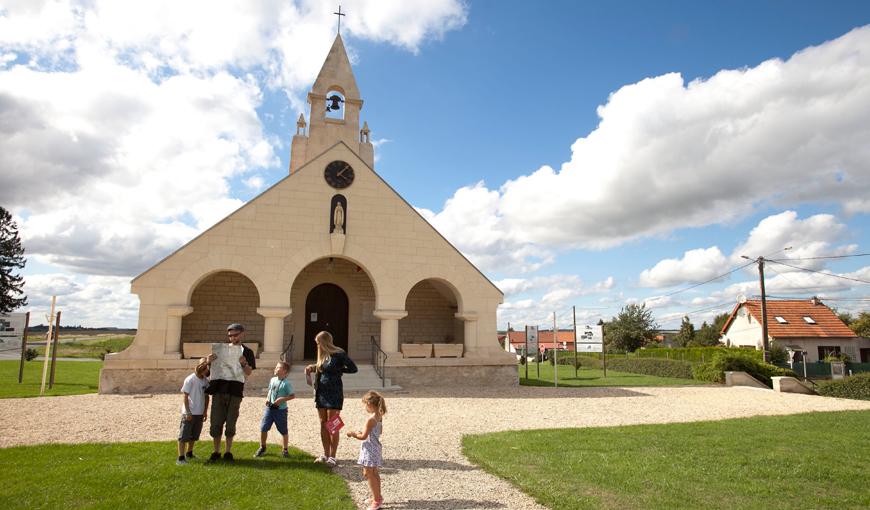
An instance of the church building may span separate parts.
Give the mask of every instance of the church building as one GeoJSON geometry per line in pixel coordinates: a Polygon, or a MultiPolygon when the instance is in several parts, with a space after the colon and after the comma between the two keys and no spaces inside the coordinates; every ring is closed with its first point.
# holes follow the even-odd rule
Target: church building
{"type": "Polygon", "coordinates": [[[405,387],[449,385],[498,386],[517,385],[516,359],[498,344],[495,314],[504,294],[440,234],[374,171],[374,151],[367,123],[359,123],[363,104],[342,39],[338,34],[308,96],[310,124],[300,115],[292,142],[289,175],[131,281],[133,291],[140,299],[138,330],[132,345],[123,352],[107,355],[100,377],[100,393],[125,393],[175,391],[198,357],[210,352],[210,343],[226,341],[225,326],[236,321],[247,326],[245,342],[257,349],[257,367],[250,382],[254,386],[266,384],[276,361],[286,358],[295,368],[316,357],[315,334],[326,329],[357,364],[377,366],[392,383],[405,387]]]}

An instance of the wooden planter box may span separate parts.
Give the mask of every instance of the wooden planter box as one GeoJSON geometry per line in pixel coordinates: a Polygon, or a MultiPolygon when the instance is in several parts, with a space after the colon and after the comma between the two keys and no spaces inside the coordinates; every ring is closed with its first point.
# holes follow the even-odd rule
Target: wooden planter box
{"type": "MultiPolygon", "coordinates": [[[[206,357],[212,353],[212,343],[204,342],[183,342],[183,358],[192,359],[206,357]]],[[[254,352],[255,357],[258,355],[259,343],[246,343],[243,344],[254,352]]]]}
{"type": "Polygon", "coordinates": [[[434,357],[439,358],[455,357],[459,358],[463,356],[463,344],[456,344],[436,343],[433,344],[434,350],[434,357]]]}
{"type": "Polygon", "coordinates": [[[401,346],[401,351],[404,358],[427,358],[432,356],[432,344],[417,344],[403,343],[401,346]]]}

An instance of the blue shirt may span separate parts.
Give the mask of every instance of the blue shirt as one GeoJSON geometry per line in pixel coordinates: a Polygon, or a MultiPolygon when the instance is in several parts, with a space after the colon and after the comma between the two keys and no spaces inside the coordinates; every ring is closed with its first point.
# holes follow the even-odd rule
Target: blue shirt
{"type": "MultiPolygon", "coordinates": [[[[286,379],[279,379],[276,375],[270,380],[269,387],[269,392],[268,397],[271,402],[273,402],[279,398],[293,395],[294,393],[291,383],[286,379]]],[[[279,404],[279,409],[287,409],[287,403],[283,401],[279,404]]]]}

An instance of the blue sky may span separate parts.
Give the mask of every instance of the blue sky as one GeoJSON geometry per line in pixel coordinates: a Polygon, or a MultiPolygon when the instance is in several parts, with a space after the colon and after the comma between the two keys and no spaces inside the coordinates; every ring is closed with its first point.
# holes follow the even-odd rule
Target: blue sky
{"type": "MultiPolygon", "coordinates": [[[[674,327],[686,312],[697,325],[730,308],[739,295],[757,295],[757,275],[748,268],[720,281],[675,293],[747,263],[739,255],[801,258],[789,264],[835,273],[851,280],[774,265],[768,267],[769,293],[784,297],[822,296],[829,305],[852,312],[868,309],[870,272],[868,228],[870,167],[870,26],[868,2],[730,2],[716,5],[694,2],[514,2],[434,0],[427,2],[345,1],[342,32],[365,104],[362,114],[378,143],[376,170],[506,293],[498,325],[552,324],[552,311],[564,327],[575,304],[582,322],[612,317],[628,302],[646,302],[662,326],[674,327]]],[[[306,94],[335,34],[334,5],[318,2],[140,2],[125,10],[110,2],[58,2],[0,3],[0,116],[8,128],[0,130],[0,202],[17,216],[30,258],[25,274],[33,311],[45,309],[49,295],[58,294],[67,321],[90,325],[135,326],[137,303],[128,280],[287,174],[290,140],[306,94]]]]}

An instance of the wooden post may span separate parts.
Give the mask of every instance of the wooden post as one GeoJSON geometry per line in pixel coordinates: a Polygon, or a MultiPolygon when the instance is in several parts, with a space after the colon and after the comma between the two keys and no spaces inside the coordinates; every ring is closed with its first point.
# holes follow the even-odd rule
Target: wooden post
{"type": "Polygon", "coordinates": [[[27,343],[27,335],[29,324],[30,312],[27,312],[25,316],[25,323],[23,335],[22,340],[21,350],[21,354],[18,378],[18,383],[22,383],[23,377],[23,372],[26,355],[27,343]]]}
{"type": "Polygon", "coordinates": [[[557,335],[556,316],[556,312],[554,309],[553,316],[553,349],[554,377],[554,381],[555,387],[558,387],[558,368],[557,345],[557,335]]]}
{"type": "Polygon", "coordinates": [[[578,360],[577,347],[576,324],[576,306],[572,306],[573,329],[574,343],[574,358],[575,374],[575,378],[579,377],[578,376],[578,360]]]}
{"type": "Polygon", "coordinates": [[[526,324],[525,329],[525,344],[523,356],[524,356],[525,373],[525,377],[528,382],[528,361],[529,363],[528,356],[528,327],[526,324]]]}
{"type": "Polygon", "coordinates": [[[61,311],[58,311],[56,315],[55,326],[53,338],[51,366],[50,371],[49,388],[52,388],[54,383],[55,377],[56,367],[57,351],[59,340],[59,331],[60,325],[61,311]]]}
{"type": "Polygon", "coordinates": [[[40,396],[43,396],[45,388],[49,363],[49,351],[51,344],[51,340],[53,332],[53,321],[55,312],[56,296],[52,296],[50,312],[48,320],[48,330],[46,338],[46,349],[44,355],[45,356],[41,381],[40,396]]]}

